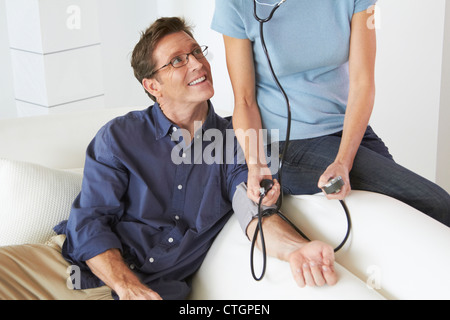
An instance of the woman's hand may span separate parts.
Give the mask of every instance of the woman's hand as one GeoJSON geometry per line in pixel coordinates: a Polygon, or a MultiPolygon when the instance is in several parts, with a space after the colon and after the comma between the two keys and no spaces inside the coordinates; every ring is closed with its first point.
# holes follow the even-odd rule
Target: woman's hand
{"type": "Polygon", "coordinates": [[[338,162],[334,162],[329,166],[320,178],[318,182],[318,187],[321,189],[332,179],[340,176],[344,182],[344,185],[338,193],[332,194],[326,194],[327,198],[331,200],[332,199],[343,200],[350,193],[351,189],[350,181],[349,176],[349,169],[344,165],[338,162]]]}
{"type": "MultiPolygon", "coordinates": [[[[260,184],[262,180],[267,179],[272,180],[272,176],[270,170],[267,166],[251,166],[249,168],[247,186],[247,195],[250,199],[256,203],[258,203],[260,198],[260,184]]],[[[263,200],[262,204],[266,206],[274,205],[277,201],[280,195],[280,185],[276,179],[273,179],[274,184],[270,191],[266,195],[263,200]]]]}

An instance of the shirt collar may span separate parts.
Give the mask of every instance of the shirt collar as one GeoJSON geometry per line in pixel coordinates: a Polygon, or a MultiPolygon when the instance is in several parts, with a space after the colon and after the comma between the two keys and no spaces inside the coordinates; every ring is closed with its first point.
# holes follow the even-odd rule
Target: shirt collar
{"type": "Polygon", "coordinates": [[[203,132],[204,132],[209,129],[212,129],[217,128],[217,117],[218,117],[215,112],[212,104],[210,100],[208,100],[208,105],[209,107],[207,117],[205,120],[205,121],[202,126],[202,128],[203,132]]]}
{"type": "Polygon", "coordinates": [[[158,140],[166,136],[169,132],[174,124],[171,123],[163,113],[158,103],[155,103],[152,109],[153,118],[155,119],[156,135],[156,140],[158,140]]]}
{"type": "MultiPolygon", "coordinates": [[[[155,119],[156,135],[156,140],[159,140],[167,135],[172,132],[173,128],[179,128],[174,124],[165,116],[160,107],[158,103],[155,103],[152,109],[153,118],[155,119]]],[[[208,105],[209,107],[208,114],[202,126],[203,133],[207,130],[212,128],[216,128],[217,121],[215,112],[212,104],[208,99],[208,105]]]]}

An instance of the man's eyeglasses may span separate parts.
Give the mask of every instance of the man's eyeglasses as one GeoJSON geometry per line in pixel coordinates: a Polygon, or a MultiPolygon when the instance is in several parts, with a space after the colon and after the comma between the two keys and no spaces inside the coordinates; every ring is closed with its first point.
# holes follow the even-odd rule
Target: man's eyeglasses
{"type": "Polygon", "coordinates": [[[162,69],[170,65],[171,65],[175,68],[179,68],[184,66],[188,64],[189,60],[189,55],[193,55],[195,58],[199,60],[205,58],[208,52],[208,46],[200,46],[195,48],[192,52],[185,54],[177,56],[170,60],[170,62],[168,63],[156,70],[151,73],[150,76],[152,76],[162,69]]]}

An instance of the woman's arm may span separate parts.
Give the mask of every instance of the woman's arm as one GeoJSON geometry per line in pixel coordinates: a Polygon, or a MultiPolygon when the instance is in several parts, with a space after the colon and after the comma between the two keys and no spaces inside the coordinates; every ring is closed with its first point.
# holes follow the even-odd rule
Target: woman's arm
{"type": "Polygon", "coordinates": [[[326,170],[319,180],[318,186],[321,187],[327,183],[329,179],[340,175],[344,180],[345,184],[340,193],[327,196],[331,199],[342,199],[346,197],[351,189],[349,177],[349,173],[352,168],[354,159],[368,125],[372,113],[375,96],[375,89],[374,74],[376,51],[376,34],[375,29],[369,26],[368,21],[372,21],[373,10],[356,13],[353,17],[351,24],[350,54],[349,61],[350,82],[348,102],[344,123],[344,129],[339,151],[335,160],[326,170]]]}
{"type": "MultiPolygon", "coordinates": [[[[272,179],[271,172],[267,165],[261,134],[262,127],[260,114],[256,99],[255,88],[255,72],[253,58],[252,44],[250,40],[246,39],[240,39],[224,36],[227,64],[229,74],[234,93],[235,103],[233,118],[233,126],[239,143],[244,151],[247,164],[249,169],[248,180],[248,195],[251,200],[258,202],[259,196],[260,181],[264,179],[272,179]]],[[[279,195],[280,186],[277,182],[262,203],[265,205],[273,205],[276,201],[279,195]]]]}

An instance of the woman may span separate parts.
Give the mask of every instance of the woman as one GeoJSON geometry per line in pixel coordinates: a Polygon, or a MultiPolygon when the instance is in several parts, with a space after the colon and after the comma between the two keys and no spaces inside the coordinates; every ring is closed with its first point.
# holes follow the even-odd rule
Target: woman
{"type": "MultiPolygon", "coordinates": [[[[375,94],[374,71],[376,51],[376,35],[373,26],[373,6],[377,0],[341,0],[303,1],[298,0],[282,2],[270,21],[264,24],[264,36],[274,69],[290,101],[292,117],[289,148],[283,160],[283,192],[294,194],[315,194],[332,178],[341,176],[345,184],[339,193],[328,195],[328,199],[344,199],[352,188],[386,194],[412,206],[445,224],[450,226],[450,195],[440,187],[395,163],[386,146],[368,125],[374,103],[375,94]]],[[[267,18],[277,3],[273,0],[216,0],[216,10],[211,27],[224,35],[228,69],[235,97],[233,123],[239,141],[243,147],[249,168],[248,195],[253,201],[258,201],[260,180],[272,177],[265,158],[245,147],[245,137],[246,130],[279,129],[279,151],[285,146],[287,122],[287,106],[273,78],[261,43],[260,24],[254,17],[254,8],[259,18],[267,18]]],[[[274,201],[275,192],[266,197],[266,205],[274,201]]]]}

